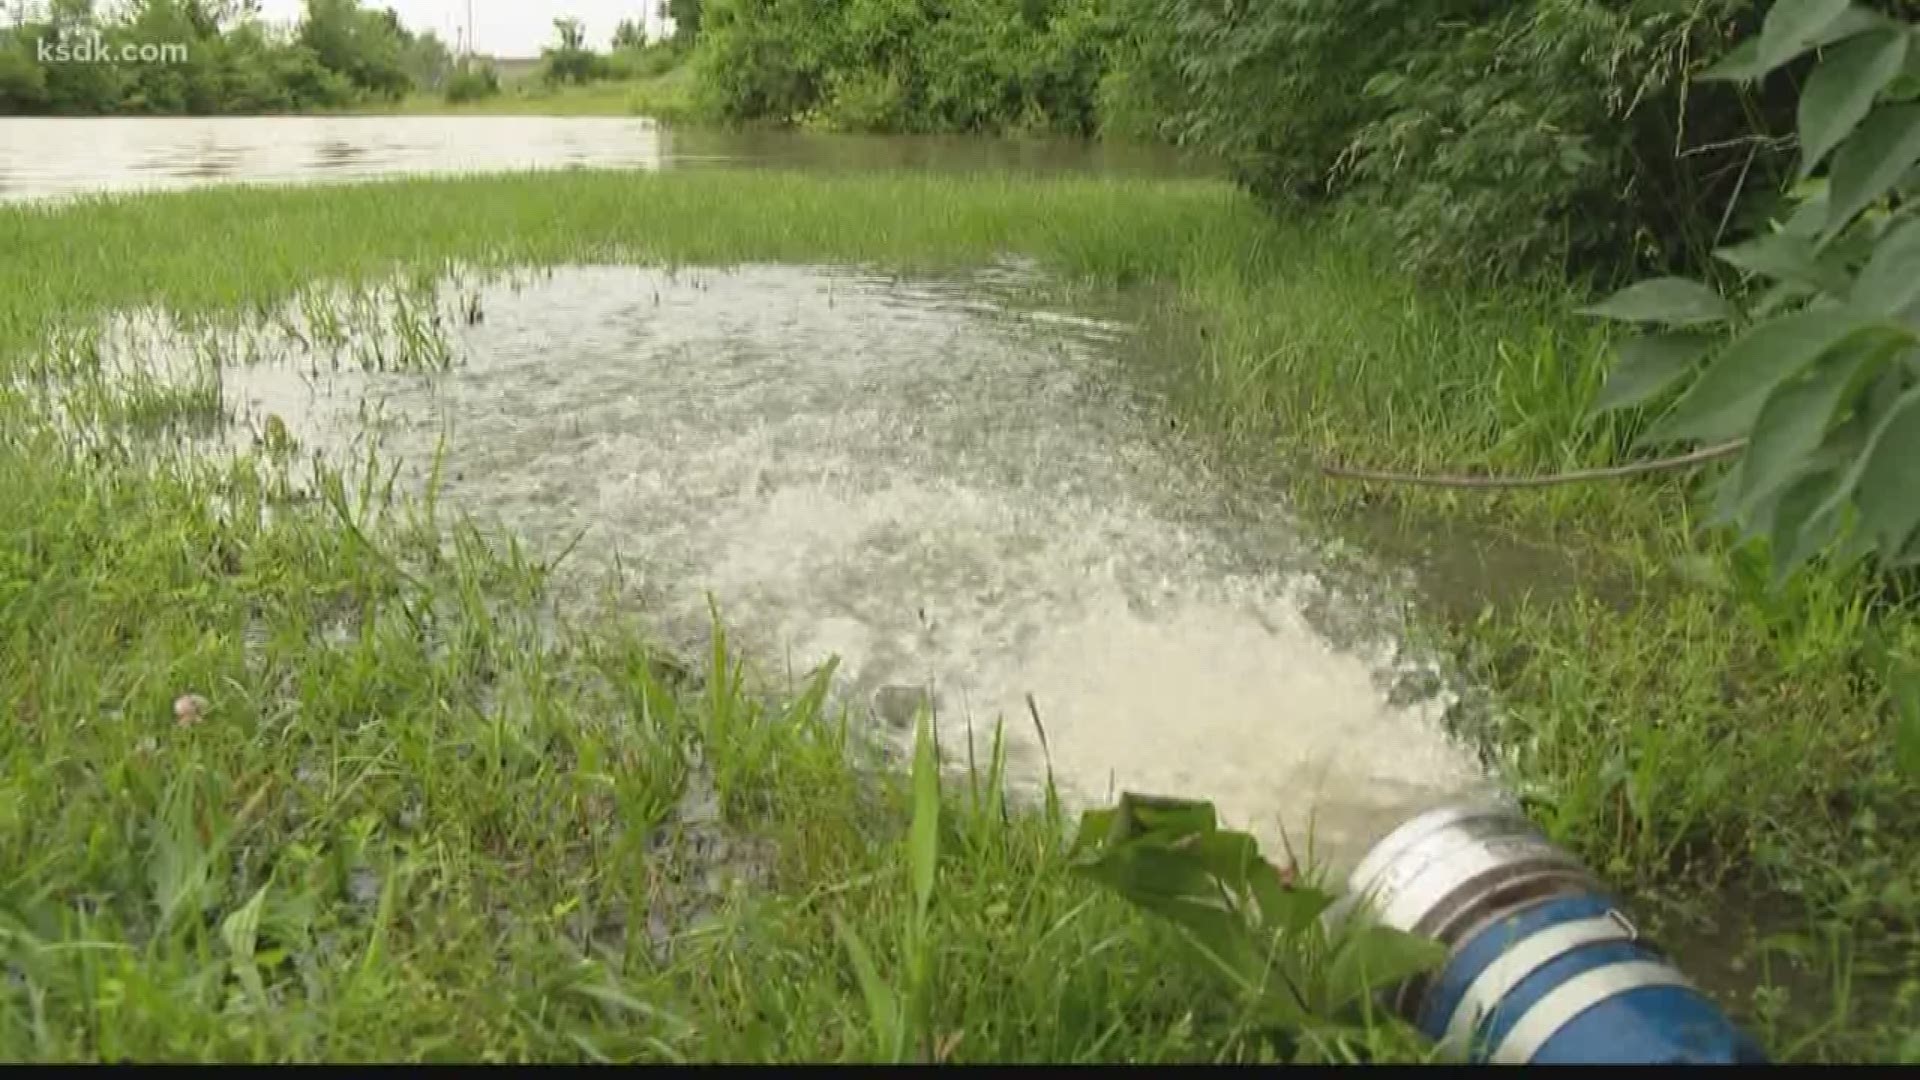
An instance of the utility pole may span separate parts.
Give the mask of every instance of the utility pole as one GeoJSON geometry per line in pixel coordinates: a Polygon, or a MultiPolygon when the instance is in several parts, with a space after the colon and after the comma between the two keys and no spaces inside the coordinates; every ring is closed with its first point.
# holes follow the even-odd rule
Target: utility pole
{"type": "Polygon", "coordinates": [[[470,59],[474,55],[473,32],[473,5],[472,0],[467,0],[467,22],[466,35],[467,54],[470,59]]]}

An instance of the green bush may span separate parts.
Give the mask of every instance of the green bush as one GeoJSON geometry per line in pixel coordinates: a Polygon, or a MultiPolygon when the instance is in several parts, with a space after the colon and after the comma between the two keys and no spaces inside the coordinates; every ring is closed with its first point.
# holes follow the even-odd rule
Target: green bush
{"type": "Polygon", "coordinates": [[[954,0],[938,5],[908,0],[709,0],[701,8],[696,65],[702,96],[713,113],[731,119],[757,119],[881,131],[997,132],[1026,130],[1089,136],[1098,128],[1095,101],[1119,22],[1110,0],[954,0]]]}
{"type": "Polygon", "coordinates": [[[72,115],[110,114],[219,114],[273,112],[342,105],[366,98],[394,98],[416,85],[433,84],[451,63],[445,47],[431,33],[417,35],[401,26],[393,12],[362,7],[359,0],[309,0],[304,16],[291,33],[263,25],[245,5],[205,3],[200,0],[134,0],[102,14],[105,5],[69,4],[53,7],[44,21],[24,21],[0,32],[0,113],[72,115]],[[188,48],[184,59],[137,65],[40,62],[38,43],[84,37],[98,38],[106,48],[183,43],[188,48]]]}
{"type": "Polygon", "coordinates": [[[820,7],[811,0],[710,0],[702,15],[702,30],[694,60],[701,109],[726,120],[767,119],[785,123],[798,119],[816,106],[825,89],[821,44],[825,34],[808,9],[820,7]]]}
{"type": "Polygon", "coordinates": [[[481,100],[497,96],[501,89],[497,73],[491,64],[462,65],[448,80],[445,92],[446,101],[457,103],[481,100]]]}
{"type": "Polygon", "coordinates": [[[906,90],[896,73],[861,68],[852,72],[837,72],[831,79],[831,86],[822,110],[822,117],[832,128],[850,131],[883,132],[897,127],[906,106],[906,90]]]}
{"type": "Polygon", "coordinates": [[[605,59],[584,45],[584,28],[577,20],[569,18],[554,19],[557,41],[554,47],[543,50],[540,79],[550,85],[585,84],[607,75],[605,59]]]}
{"type": "Polygon", "coordinates": [[[1670,265],[1704,256],[1742,196],[1773,191],[1788,158],[1780,135],[1791,129],[1791,96],[1694,82],[1693,74],[1756,21],[1755,0],[1441,0],[1417,6],[1385,0],[1306,0],[1253,6],[1228,0],[1124,0],[1139,37],[1165,39],[1159,65],[1174,85],[1157,96],[1168,110],[1159,127],[1175,139],[1222,156],[1253,191],[1278,204],[1361,196],[1382,213],[1414,268],[1501,277],[1547,269],[1618,273],[1631,266],[1670,265]]]}
{"type": "Polygon", "coordinates": [[[400,25],[392,9],[376,10],[361,8],[359,0],[307,0],[306,15],[298,28],[299,41],[310,49],[323,67],[339,74],[368,97],[395,99],[405,93],[412,85],[403,62],[410,36],[400,25]]]}
{"type": "Polygon", "coordinates": [[[623,80],[631,80],[659,78],[678,67],[685,59],[685,50],[670,42],[615,48],[604,60],[604,69],[608,77],[623,80]]]}
{"type": "Polygon", "coordinates": [[[1166,119],[1166,130],[1172,137],[1220,156],[1252,191],[1276,203],[1318,201],[1335,192],[1336,168],[1353,135],[1375,109],[1362,92],[1368,79],[1396,58],[1410,54],[1433,34],[1435,23],[1485,5],[1471,0],[1442,0],[1418,7],[1384,0],[1298,0],[1286,4],[1246,5],[1227,0],[1131,0],[1129,15],[1146,33],[1163,38],[1179,85],[1179,111],[1166,119]]]}
{"type": "Polygon", "coordinates": [[[1352,134],[1345,160],[1355,181],[1384,199],[1408,260],[1421,267],[1467,268],[1493,277],[1540,268],[1619,272],[1631,266],[1672,266],[1704,260],[1742,195],[1774,191],[1789,158],[1777,135],[1791,124],[1791,101],[1693,80],[1708,59],[1723,52],[1756,7],[1750,0],[1706,0],[1689,6],[1654,0],[1609,5],[1592,0],[1535,0],[1447,32],[1438,44],[1370,76],[1364,90],[1377,113],[1352,134]]]}
{"type": "Polygon", "coordinates": [[[23,35],[0,29],[0,115],[44,113],[49,103],[46,70],[36,62],[32,45],[23,35]]]}
{"type": "MultiPolygon", "coordinates": [[[[1719,483],[1718,515],[1765,545],[1782,575],[1823,552],[1847,562],[1875,555],[1881,568],[1920,567],[1920,211],[1920,33],[1914,25],[1840,0],[1781,0],[1770,9],[1762,30],[1715,68],[1713,80],[1746,83],[1766,79],[1804,57],[1816,61],[1798,96],[1799,177],[1794,210],[1775,226],[1713,254],[1749,282],[1726,295],[1697,280],[1665,276],[1636,284],[1593,309],[1597,315],[1655,328],[1625,346],[1601,404],[1612,409],[1665,405],[1643,442],[1721,445],[1742,450],[1737,464],[1719,483]]],[[[1920,755],[1920,718],[1916,718],[1913,751],[1920,755]]]]}

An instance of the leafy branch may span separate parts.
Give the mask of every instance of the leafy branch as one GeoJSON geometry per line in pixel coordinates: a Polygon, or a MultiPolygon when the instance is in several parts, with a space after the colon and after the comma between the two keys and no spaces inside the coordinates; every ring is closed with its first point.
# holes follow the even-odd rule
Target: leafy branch
{"type": "Polygon", "coordinates": [[[1912,200],[1920,182],[1920,41],[1913,26],[1844,0],[1781,0],[1770,9],[1759,32],[1701,78],[1753,82],[1812,52],[1817,58],[1798,103],[1800,162],[1793,211],[1768,232],[1713,253],[1741,274],[1749,288],[1731,298],[1692,278],[1664,277],[1635,284],[1590,309],[1588,313],[1649,328],[1624,344],[1598,407],[1603,410],[1661,406],[1642,445],[1746,442],[1738,460],[1719,483],[1716,520],[1736,526],[1744,539],[1766,537],[1780,575],[1833,548],[1843,560],[1875,555],[1889,567],[1920,562],[1920,353],[1920,222],[1912,200]]]}

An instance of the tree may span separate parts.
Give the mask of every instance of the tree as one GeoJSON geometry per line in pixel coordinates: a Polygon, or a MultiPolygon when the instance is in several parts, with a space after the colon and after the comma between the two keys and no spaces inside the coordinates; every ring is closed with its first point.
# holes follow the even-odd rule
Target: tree
{"type": "Polygon", "coordinates": [[[431,43],[418,43],[391,13],[366,13],[355,0],[310,5],[309,16],[294,36],[272,31],[259,22],[260,0],[118,0],[108,5],[89,0],[55,0],[37,6],[38,21],[28,21],[25,7],[8,6],[17,23],[0,31],[0,113],[71,115],[114,113],[181,114],[254,113],[343,104],[369,87],[388,94],[408,84],[405,72],[384,61],[401,55],[403,46],[431,55],[431,43]],[[99,38],[107,48],[186,44],[185,57],[166,55],[163,62],[132,64],[42,63],[38,45],[78,37],[99,38]],[[320,62],[323,49],[333,67],[320,62]]]}
{"type": "Polygon", "coordinates": [[[44,69],[36,62],[31,43],[22,35],[12,31],[0,31],[0,115],[30,115],[44,112],[48,104],[48,93],[44,69]]]}
{"type": "Polygon", "coordinates": [[[397,97],[411,86],[402,62],[408,35],[391,9],[376,12],[363,9],[357,0],[307,0],[306,15],[299,28],[299,40],[311,50],[322,66],[343,76],[348,82],[366,92],[385,97],[397,97]]]}
{"type": "Polygon", "coordinates": [[[414,35],[404,32],[406,39],[406,46],[403,52],[402,65],[412,85],[423,89],[437,90],[442,87],[452,75],[454,61],[451,51],[433,32],[429,31],[414,35]]]}
{"type": "Polygon", "coordinates": [[[589,83],[602,72],[601,58],[584,46],[584,29],[577,19],[563,17],[553,20],[558,41],[555,47],[543,50],[543,80],[549,83],[589,83]]]}
{"type": "Polygon", "coordinates": [[[227,62],[219,22],[220,12],[196,0],[140,0],[127,11],[125,21],[113,29],[113,36],[125,44],[142,45],[188,44],[185,57],[165,63],[147,63],[127,67],[119,105],[125,111],[171,114],[204,114],[224,111],[225,98],[224,71],[227,62]]]}
{"type": "Polygon", "coordinates": [[[90,0],[55,0],[45,8],[47,21],[23,23],[15,32],[26,56],[40,69],[40,78],[15,81],[37,82],[45,88],[37,111],[60,115],[89,115],[113,111],[122,98],[125,76],[123,66],[100,64],[40,64],[38,54],[42,41],[51,44],[72,40],[76,35],[97,35],[103,29],[90,0]]]}
{"type": "Polygon", "coordinates": [[[673,38],[676,44],[686,45],[691,43],[697,38],[700,29],[702,5],[701,0],[665,0],[663,6],[666,13],[674,22],[673,38]]]}

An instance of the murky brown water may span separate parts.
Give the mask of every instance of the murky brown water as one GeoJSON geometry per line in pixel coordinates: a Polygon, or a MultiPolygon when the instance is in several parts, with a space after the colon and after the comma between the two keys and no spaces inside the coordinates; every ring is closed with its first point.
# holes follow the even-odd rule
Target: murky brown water
{"type": "MultiPolygon", "coordinates": [[[[1326,575],[1282,508],[1231,509],[1178,434],[1120,378],[1116,349],[1128,326],[1032,305],[1032,274],[1011,265],[964,281],[901,280],[837,270],[777,267],[672,273],[628,267],[586,267],[448,287],[440,301],[454,367],[442,373],[361,371],[365,342],[337,352],[308,349],[278,331],[255,330],[244,348],[269,362],[223,370],[223,397],[255,421],[277,414],[305,444],[338,454],[371,437],[420,484],[444,435],[442,504],[517,533],[549,556],[581,538],[563,573],[577,588],[600,588],[617,563],[622,584],[674,645],[696,650],[706,638],[710,591],[736,638],[765,668],[803,671],[837,654],[847,699],[860,708],[928,686],[950,739],[1005,719],[1016,768],[1036,779],[1042,767],[1025,697],[1036,700],[1065,797],[1082,806],[1122,789],[1214,799],[1230,819],[1277,844],[1281,827],[1338,863],[1412,813],[1483,784],[1471,757],[1440,734],[1446,693],[1404,694],[1406,684],[1438,685],[1420,662],[1400,655],[1396,622],[1326,575]]],[[[118,352],[131,357],[186,353],[181,336],[158,322],[132,320],[118,352]]]]}
{"type": "Polygon", "coordinates": [[[646,169],[751,166],[824,170],[919,169],[959,171],[1190,173],[1196,169],[1163,150],[1053,141],[830,135],[784,131],[731,132],[667,128],[641,118],[575,117],[444,116],[438,117],[108,118],[0,118],[0,200],[58,197],[92,192],[175,189],[217,183],[350,181],[393,175],[589,167],[646,169]]]}

